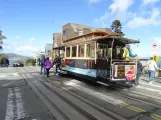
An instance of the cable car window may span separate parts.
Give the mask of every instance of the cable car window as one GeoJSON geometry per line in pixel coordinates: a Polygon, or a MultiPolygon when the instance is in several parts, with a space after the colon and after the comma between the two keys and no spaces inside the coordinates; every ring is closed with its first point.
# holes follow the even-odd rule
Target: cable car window
{"type": "Polygon", "coordinates": [[[66,57],[70,57],[70,47],[67,47],[66,50],[66,57]]]}
{"type": "Polygon", "coordinates": [[[99,44],[98,47],[98,57],[108,57],[108,46],[107,45],[99,44]]]}
{"type": "Polygon", "coordinates": [[[76,57],[77,50],[77,46],[73,46],[75,47],[72,47],[72,57],[76,57]]]}
{"type": "Polygon", "coordinates": [[[108,57],[111,57],[112,52],[112,48],[108,48],[108,57]]]}
{"type": "Polygon", "coordinates": [[[82,45],[78,47],[78,57],[84,57],[84,45],[82,45]]]}
{"type": "Polygon", "coordinates": [[[60,57],[64,58],[64,50],[60,50],[60,57]]]}
{"type": "Polygon", "coordinates": [[[93,43],[89,44],[87,44],[86,52],[86,56],[89,57],[95,58],[95,44],[93,43]]]}

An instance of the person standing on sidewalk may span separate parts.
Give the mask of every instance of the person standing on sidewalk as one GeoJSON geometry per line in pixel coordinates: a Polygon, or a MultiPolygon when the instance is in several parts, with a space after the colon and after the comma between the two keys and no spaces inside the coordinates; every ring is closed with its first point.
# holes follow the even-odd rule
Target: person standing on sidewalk
{"type": "Polygon", "coordinates": [[[9,65],[9,60],[10,59],[6,58],[5,63],[6,63],[6,67],[10,66],[9,65]]]}
{"type": "Polygon", "coordinates": [[[46,74],[45,65],[45,57],[46,56],[42,55],[40,61],[41,66],[40,71],[41,76],[42,75],[42,71],[44,71],[44,76],[46,74]]]}
{"type": "Polygon", "coordinates": [[[160,70],[157,66],[157,65],[154,59],[151,57],[149,61],[147,63],[147,67],[149,75],[149,79],[148,83],[151,84],[152,84],[152,80],[154,76],[154,74],[156,70],[160,70]]]}
{"type": "Polygon", "coordinates": [[[45,63],[45,67],[47,72],[47,77],[49,77],[49,71],[52,66],[52,62],[48,59],[50,58],[48,56],[45,63]]]}

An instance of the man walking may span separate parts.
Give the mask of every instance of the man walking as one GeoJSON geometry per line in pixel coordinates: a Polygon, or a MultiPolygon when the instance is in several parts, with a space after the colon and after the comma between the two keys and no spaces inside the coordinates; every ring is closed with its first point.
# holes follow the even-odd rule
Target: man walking
{"type": "Polygon", "coordinates": [[[160,70],[157,66],[157,65],[153,58],[151,57],[149,61],[147,62],[147,66],[149,75],[149,79],[148,83],[151,84],[152,84],[152,80],[154,76],[155,70],[160,70]]]}
{"type": "Polygon", "coordinates": [[[56,73],[58,73],[58,67],[59,69],[60,70],[61,70],[60,66],[61,64],[61,60],[62,58],[61,57],[56,55],[54,61],[56,64],[56,73]]]}

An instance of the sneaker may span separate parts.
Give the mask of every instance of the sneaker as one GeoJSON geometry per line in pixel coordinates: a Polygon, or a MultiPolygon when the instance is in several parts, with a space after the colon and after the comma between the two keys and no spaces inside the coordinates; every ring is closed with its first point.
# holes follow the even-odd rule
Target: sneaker
{"type": "Polygon", "coordinates": [[[152,84],[152,82],[147,82],[150,84],[152,84]]]}
{"type": "Polygon", "coordinates": [[[56,73],[56,75],[59,75],[59,73],[56,73]]]}

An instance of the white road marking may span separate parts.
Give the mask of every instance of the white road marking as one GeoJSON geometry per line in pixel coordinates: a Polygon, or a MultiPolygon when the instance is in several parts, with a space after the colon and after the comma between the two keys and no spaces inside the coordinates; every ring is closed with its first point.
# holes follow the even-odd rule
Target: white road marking
{"type": "Polygon", "coordinates": [[[25,114],[23,106],[23,101],[22,100],[20,91],[18,87],[15,87],[15,92],[16,100],[17,114],[17,119],[21,119],[21,118],[25,117],[25,114]]]}
{"type": "Polygon", "coordinates": [[[65,84],[73,87],[81,91],[96,97],[110,103],[116,105],[120,105],[118,104],[124,103],[122,100],[115,98],[111,96],[106,96],[105,94],[98,92],[95,91],[87,88],[80,85],[79,86],[79,81],[75,80],[73,80],[65,82],[65,84]]]}
{"type": "Polygon", "coordinates": [[[6,87],[7,86],[13,82],[14,82],[16,81],[11,81],[3,85],[2,86],[6,87]]]}
{"type": "Polygon", "coordinates": [[[14,116],[14,111],[13,98],[13,93],[12,88],[9,88],[8,91],[8,98],[7,102],[6,115],[5,120],[13,120],[14,116]]]}
{"type": "Polygon", "coordinates": [[[15,76],[19,76],[19,74],[18,73],[14,73],[11,75],[15,76]]]}
{"type": "Polygon", "coordinates": [[[0,79],[2,77],[2,78],[6,76],[1,76],[0,75],[0,79]]]}
{"type": "Polygon", "coordinates": [[[156,92],[157,92],[161,93],[161,90],[158,90],[154,89],[141,86],[136,87],[139,88],[151,91],[156,92]]]}
{"type": "Polygon", "coordinates": [[[139,82],[142,84],[152,86],[156,87],[161,88],[161,86],[159,85],[150,84],[142,82],[139,82]]]}

